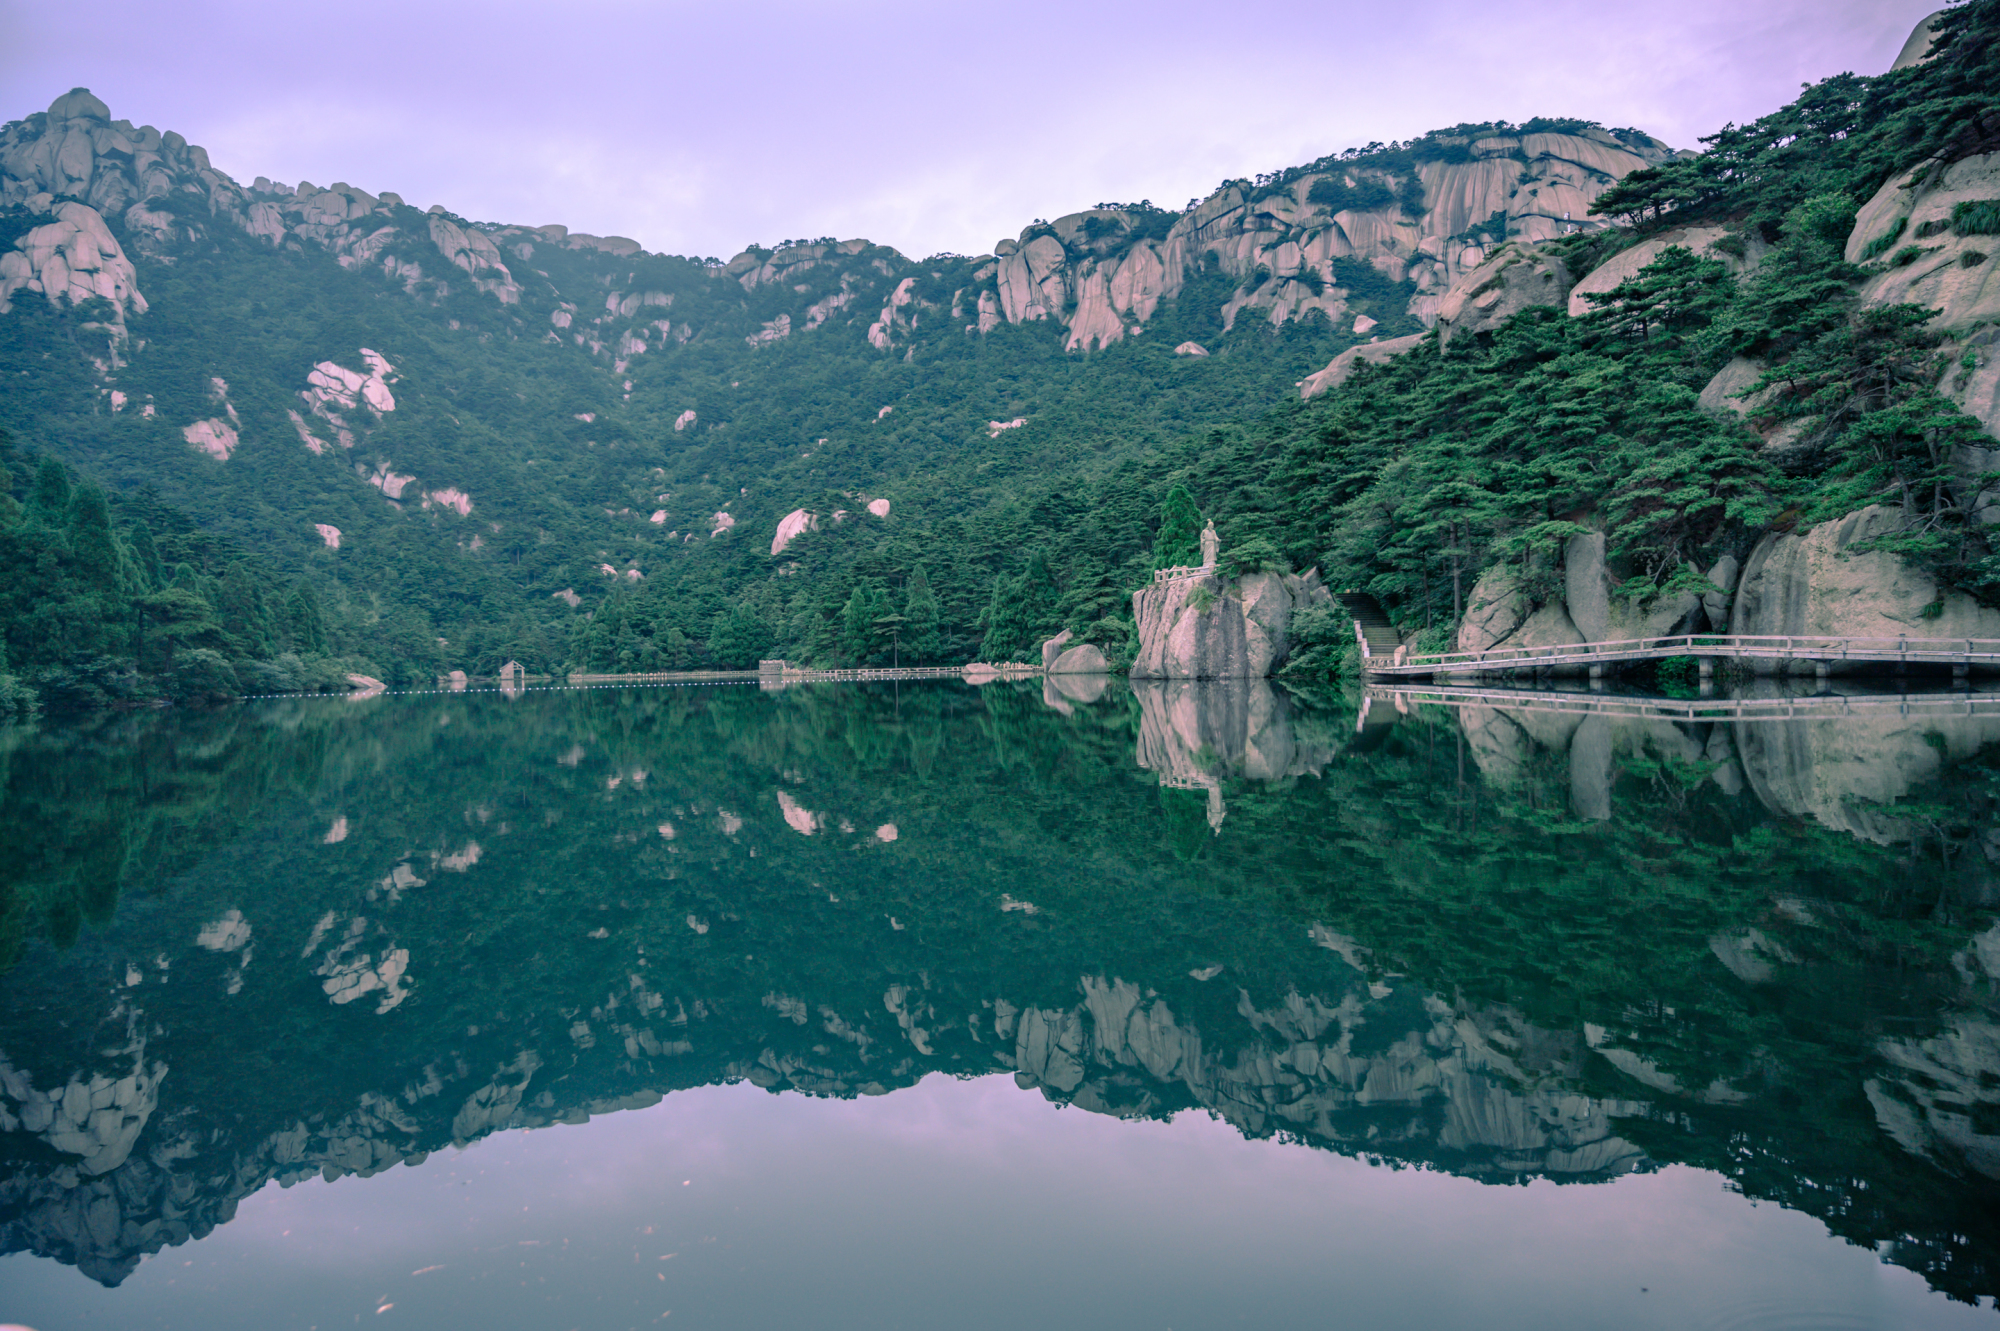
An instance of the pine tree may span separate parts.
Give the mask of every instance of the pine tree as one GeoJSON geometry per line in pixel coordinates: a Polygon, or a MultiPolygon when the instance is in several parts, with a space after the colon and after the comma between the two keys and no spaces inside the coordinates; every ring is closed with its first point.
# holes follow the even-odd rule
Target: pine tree
{"type": "Polygon", "coordinates": [[[716,665],[728,668],[747,669],[755,667],[771,646],[771,632],[761,617],[751,607],[739,602],[730,609],[716,614],[707,647],[716,665]]]}
{"type": "Polygon", "coordinates": [[[66,471],[56,459],[45,455],[40,462],[29,504],[30,512],[43,522],[53,524],[62,520],[67,511],[71,487],[66,471]]]}
{"type": "Polygon", "coordinates": [[[310,584],[302,580],[294,584],[286,600],[286,617],[291,638],[295,649],[303,654],[324,655],[327,651],[323,617],[310,584]]]}
{"type": "Polygon", "coordinates": [[[1170,488],[1161,506],[1161,519],[1154,545],[1154,569],[1199,564],[1203,518],[1191,495],[1183,485],[1176,484],[1170,488]]]}
{"type": "MultiPolygon", "coordinates": [[[[122,557],[112,528],[109,507],[104,492],[96,485],[87,483],[74,488],[69,499],[66,526],[73,565],[82,581],[101,598],[115,597],[120,588],[122,557]]],[[[103,609],[108,613],[113,611],[108,599],[102,599],[103,609]]]]}
{"type": "Polygon", "coordinates": [[[876,649],[874,621],[881,612],[877,595],[867,582],[855,586],[842,612],[840,636],[841,651],[849,664],[864,665],[876,649]]]}
{"type": "Polygon", "coordinates": [[[995,579],[987,608],[980,620],[986,629],[978,651],[980,661],[1003,662],[1013,659],[1022,653],[1020,645],[1026,634],[1020,613],[1021,603],[1019,580],[1003,575],[995,579]]]}
{"type": "Polygon", "coordinates": [[[903,651],[912,662],[932,662],[940,650],[939,617],[939,604],[931,588],[927,572],[923,564],[919,563],[914,568],[907,583],[903,615],[906,621],[902,628],[903,651]]]}

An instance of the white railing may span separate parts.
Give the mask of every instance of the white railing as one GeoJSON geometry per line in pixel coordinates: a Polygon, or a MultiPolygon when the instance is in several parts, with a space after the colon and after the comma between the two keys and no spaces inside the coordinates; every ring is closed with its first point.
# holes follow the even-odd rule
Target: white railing
{"type": "Polygon", "coordinates": [[[1414,703],[1460,707],[1481,706],[1507,710],[1609,715],[1694,722],[1776,720],[1894,711],[1900,714],[1918,713],[2000,717],[2000,694],[1977,694],[1968,692],[1894,693],[1687,699],[1643,698],[1543,690],[1514,690],[1442,685],[1390,686],[1371,684],[1364,691],[1364,709],[1356,728],[1365,723],[1369,701],[1399,704],[1399,711],[1414,703]]]}
{"type": "Polygon", "coordinates": [[[1409,654],[1398,663],[1391,658],[1368,656],[1364,648],[1364,669],[1371,673],[1419,674],[1573,664],[1599,664],[1680,656],[1767,659],[1955,664],[2000,664],[2000,639],[1909,637],[1853,637],[1810,635],[1732,635],[1700,634],[1465,652],[1409,654]]]}

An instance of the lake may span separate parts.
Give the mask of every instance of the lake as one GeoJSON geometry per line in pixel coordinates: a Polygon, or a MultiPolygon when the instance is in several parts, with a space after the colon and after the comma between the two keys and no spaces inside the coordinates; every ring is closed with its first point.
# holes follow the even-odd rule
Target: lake
{"type": "Polygon", "coordinates": [[[0,1323],[68,1328],[1087,1327],[1990,1327],[2000,1266],[2000,694],[1763,700],[1735,720],[1676,719],[1617,696],[1296,698],[1261,684],[1149,684],[1075,678],[1046,682],[674,686],[281,700],[0,730],[0,1323]]]}

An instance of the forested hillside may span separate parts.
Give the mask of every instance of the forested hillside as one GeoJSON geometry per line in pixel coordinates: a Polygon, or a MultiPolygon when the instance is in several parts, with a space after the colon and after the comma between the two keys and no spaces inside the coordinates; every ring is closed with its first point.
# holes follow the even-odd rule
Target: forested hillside
{"type": "MultiPolygon", "coordinates": [[[[119,120],[81,89],[0,131],[0,419],[13,437],[0,518],[7,668],[54,706],[327,685],[359,672],[399,683],[519,659],[535,670],[742,666],[768,654],[819,663],[1019,657],[1061,626],[1130,659],[1129,592],[1152,568],[1162,503],[1177,483],[1219,524],[1233,565],[1323,567],[1329,585],[1370,587],[1407,628],[1449,635],[1483,571],[1506,561],[1530,596],[1554,586],[1567,536],[1602,529],[1635,599],[1687,586],[1716,557],[1767,530],[1895,497],[1923,519],[1894,542],[1957,588],[1985,596],[1992,573],[1978,523],[1977,404],[1984,305],[1951,328],[1876,291],[1883,274],[1928,275],[1918,237],[1848,255],[1856,214],[1898,173],[1976,159],[1993,146],[1996,0],[1948,16],[1932,60],[1876,77],[1838,76],[1767,118],[1679,156],[1643,133],[1568,120],[1459,126],[1225,184],[1182,209],[1116,203],[1031,225],[987,255],[910,258],[860,239],[756,244],[729,261],[648,254],[632,241],[466,219],[353,187],[234,182],[177,135],[119,120]],[[1764,393],[1731,403],[1703,390],[1733,365],[1764,393]]],[[[1977,206],[1954,216],[1948,241],[2000,230],[1977,206]]],[[[1951,271],[1986,279],[1962,244],[1951,271]]]]}

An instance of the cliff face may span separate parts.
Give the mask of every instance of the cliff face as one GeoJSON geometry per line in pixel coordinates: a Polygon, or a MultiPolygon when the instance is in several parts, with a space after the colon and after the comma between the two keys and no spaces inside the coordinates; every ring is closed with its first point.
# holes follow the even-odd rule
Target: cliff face
{"type": "Polygon", "coordinates": [[[1303,575],[1256,573],[1229,580],[1211,572],[1156,582],[1133,593],[1132,606],[1140,647],[1129,672],[1133,679],[1254,679],[1268,677],[1290,652],[1290,618],[1300,608],[1331,604],[1331,596],[1313,571],[1303,575]]]}
{"type": "MultiPolygon", "coordinates": [[[[791,286],[808,273],[831,268],[842,276],[745,336],[755,346],[835,322],[865,326],[871,344],[890,351],[925,314],[962,321],[980,335],[1002,324],[1052,320],[1065,328],[1068,349],[1101,347],[1141,331],[1161,306],[1207,270],[1235,280],[1219,307],[1226,328],[1245,316],[1280,324],[1318,309],[1338,324],[1354,319],[1333,260],[1355,259],[1394,283],[1414,284],[1404,312],[1428,325],[1448,288],[1508,239],[1530,243],[1591,225],[1589,202],[1621,176],[1673,154],[1643,135],[1584,132],[1432,137],[1443,159],[1383,169],[1366,158],[1288,174],[1283,185],[1226,184],[1160,230],[1153,214],[1122,208],[1093,209],[1027,228],[951,293],[916,292],[909,259],[861,239],[741,253],[713,275],[750,291],[791,286]],[[1388,188],[1412,176],[1421,185],[1422,207],[1409,211],[1388,188]],[[855,268],[898,279],[878,295],[860,290],[855,268]]],[[[205,151],[177,134],[112,118],[106,104],[80,88],[0,132],[0,204],[51,215],[50,231],[20,241],[0,269],[0,314],[13,291],[38,290],[73,301],[101,295],[124,314],[145,304],[111,222],[146,252],[163,254],[222,228],[254,236],[275,247],[324,249],[346,267],[377,267],[412,293],[442,295],[455,279],[503,304],[519,304],[544,246],[618,261],[644,255],[636,241],[569,232],[564,226],[474,226],[437,207],[419,214],[393,193],[374,194],[348,184],[286,186],[261,177],[246,187],[213,168],[205,151]]],[[[552,313],[551,326],[613,358],[628,358],[696,334],[670,317],[667,291],[612,290],[601,312],[572,306],[552,313]]]]}
{"type": "Polygon", "coordinates": [[[1334,260],[1350,259],[1368,265],[1392,282],[1413,284],[1405,312],[1427,325],[1435,322],[1447,291],[1510,240],[1528,244],[1604,223],[1587,213],[1597,194],[1624,175],[1673,156],[1658,140],[1593,131],[1437,139],[1455,160],[1425,160],[1406,170],[1420,181],[1424,206],[1413,215],[1392,198],[1358,209],[1338,202],[1373,183],[1380,199],[1396,175],[1360,160],[1306,172],[1273,186],[1226,185],[1184,214],[1159,239],[1141,236],[1146,217],[1119,208],[1068,215],[996,246],[997,316],[1011,322],[1054,318],[1066,327],[1070,348],[1094,348],[1142,331],[1162,300],[1176,297],[1194,277],[1211,268],[1240,282],[1222,306],[1225,327],[1246,316],[1280,324],[1318,309],[1338,325],[1349,318],[1351,291],[1341,286],[1334,260]]]}

